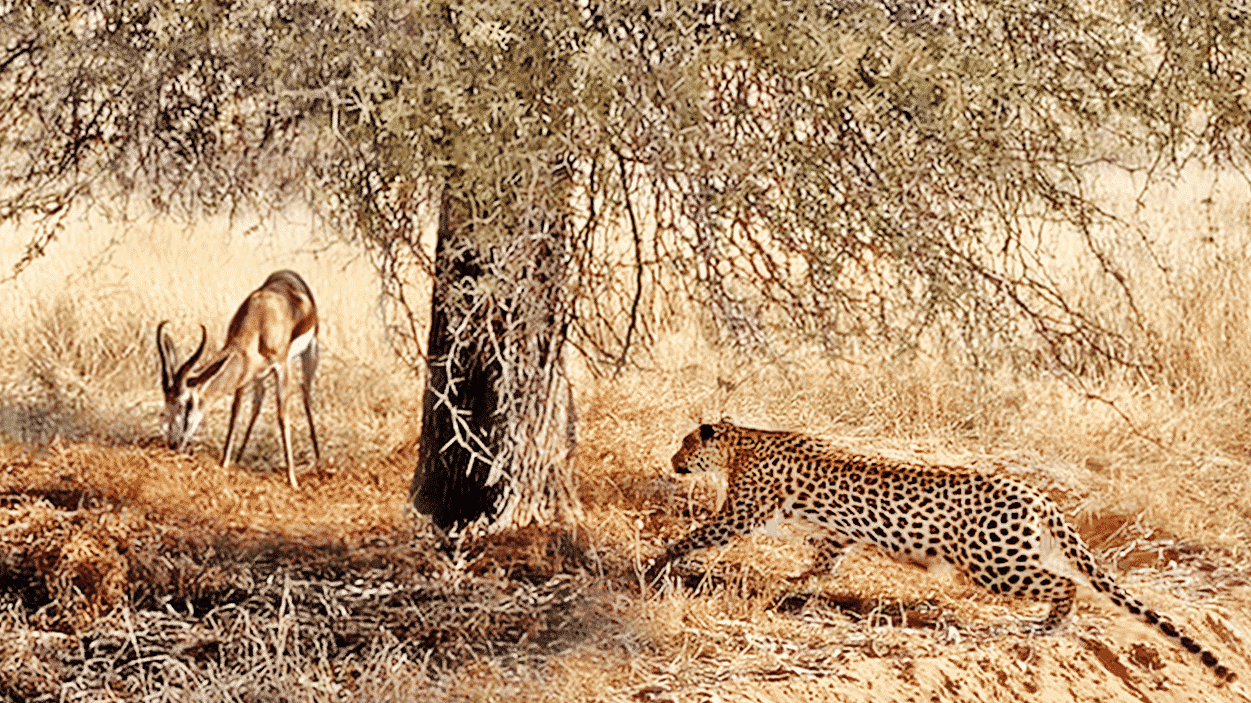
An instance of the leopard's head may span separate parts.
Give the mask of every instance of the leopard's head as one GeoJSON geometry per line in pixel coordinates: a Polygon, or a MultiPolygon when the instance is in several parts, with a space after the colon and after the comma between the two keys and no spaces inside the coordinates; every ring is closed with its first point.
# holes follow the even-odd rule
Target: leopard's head
{"type": "Polygon", "coordinates": [[[675,472],[682,474],[707,471],[719,471],[725,469],[725,456],[719,440],[724,428],[719,425],[704,424],[685,437],[679,450],[671,459],[675,472]]]}

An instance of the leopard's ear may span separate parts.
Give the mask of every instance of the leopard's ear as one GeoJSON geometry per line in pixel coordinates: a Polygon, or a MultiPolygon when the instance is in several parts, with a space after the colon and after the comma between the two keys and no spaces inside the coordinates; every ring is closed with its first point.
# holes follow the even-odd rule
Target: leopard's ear
{"type": "Polygon", "coordinates": [[[706,424],[700,425],[700,435],[702,440],[706,441],[712,438],[715,431],[712,425],[706,424]]]}

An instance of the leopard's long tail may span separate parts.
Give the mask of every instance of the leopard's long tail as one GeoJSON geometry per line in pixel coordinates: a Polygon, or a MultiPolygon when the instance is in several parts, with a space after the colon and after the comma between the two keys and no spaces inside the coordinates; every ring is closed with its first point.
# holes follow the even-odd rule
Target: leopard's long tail
{"type": "Polygon", "coordinates": [[[1213,653],[1185,634],[1169,620],[1148,607],[1118,584],[1107,574],[1099,568],[1088,549],[1070,528],[1066,537],[1069,544],[1065,551],[1081,572],[1087,576],[1091,585],[1094,589],[1107,595],[1111,601],[1147,624],[1155,627],[1163,634],[1193,654],[1219,678],[1231,682],[1238,676],[1219,662],[1213,653]]]}

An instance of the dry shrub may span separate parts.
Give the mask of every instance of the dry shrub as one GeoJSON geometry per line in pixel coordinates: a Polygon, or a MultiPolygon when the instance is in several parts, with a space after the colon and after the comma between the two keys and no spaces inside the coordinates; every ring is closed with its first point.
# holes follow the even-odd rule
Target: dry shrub
{"type": "Polygon", "coordinates": [[[46,594],[37,601],[56,606],[42,618],[46,626],[67,631],[73,631],[87,626],[102,614],[123,601],[130,574],[122,552],[130,547],[130,531],[135,526],[125,524],[127,517],[115,515],[74,515],[58,510],[44,500],[16,505],[4,513],[5,522],[0,529],[0,539],[6,546],[4,558],[9,573],[31,579],[25,590],[28,596],[41,590],[46,594]]]}
{"type": "Polygon", "coordinates": [[[471,536],[461,540],[464,551],[457,550],[459,559],[463,559],[466,571],[475,575],[501,577],[534,581],[544,581],[563,573],[571,573],[589,567],[587,534],[584,530],[558,525],[552,526],[533,524],[523,528],[501,532],[489,538],[471,536]]]}
{"type": "Polygon", "coordinates": [[[58,507],[44,499],[27,498],[3,511],[4,523],[0,530],[7,576],[23,582],[16,592],[30,609],[38,608],[38,626],[69,633],[88,629],[98,618],[118,607],[151,601],[155,595],[201,600],[210,592],[223,592],[238,582],[216,583],[220,569],[204,557],[212,550],[207,539],[194,537],[205,526],[171,525],[170,520],[152,521],[146,515],[92,502],[96,507],[58,507]]]}
{"type": "Polygon", "coordinates": [[[9,602],[0,611],[0,695],[9,700],[37,700],[42,696],[55,695],[66,672],[61,663],[71,658],[75,643],[66,634],[42,630],[31,626],[26,609],[20,603],[9,602]]]}

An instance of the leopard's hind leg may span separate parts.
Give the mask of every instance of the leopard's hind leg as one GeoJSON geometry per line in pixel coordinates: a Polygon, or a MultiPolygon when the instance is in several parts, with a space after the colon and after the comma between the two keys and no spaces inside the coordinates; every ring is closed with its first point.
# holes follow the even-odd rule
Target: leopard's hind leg
{"type": "Polygon", "coordinates": [[[975,580],[995,593],[1050,603],[1050,610],[1042,620],[1030,624],[1027,629],[1032,632],[1040,633],[1052,631],[1071,613],[1076,597],[1076,585],[1072,578],[1055,573],[1036,563],[1026,561],[1022,563],[984,567],[975,574],[975,580]]]}

